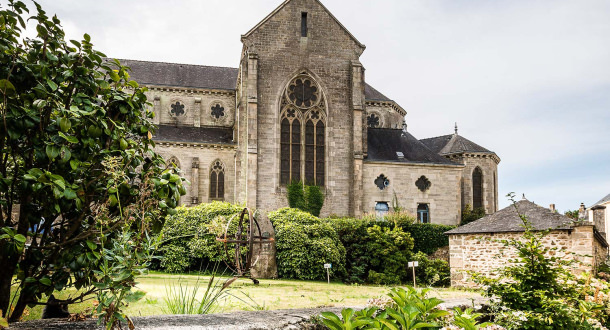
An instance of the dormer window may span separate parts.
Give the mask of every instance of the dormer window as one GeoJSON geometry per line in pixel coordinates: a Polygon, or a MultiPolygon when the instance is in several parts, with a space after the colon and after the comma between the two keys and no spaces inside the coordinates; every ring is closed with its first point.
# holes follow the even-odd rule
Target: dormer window
{"type": "Polygon", "coordinates": [[[302,12],[301,15],[301,37],[305,37],[309,36],[306,34],[308,33],[307,28],[307,19],[308,13],[306,12],[302,12]]]}

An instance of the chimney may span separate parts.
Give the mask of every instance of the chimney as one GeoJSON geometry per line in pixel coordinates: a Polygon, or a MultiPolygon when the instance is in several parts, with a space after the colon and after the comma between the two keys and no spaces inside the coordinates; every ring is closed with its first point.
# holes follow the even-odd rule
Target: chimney
{"type": "Polygon", "coordinates": [[[556,209],[555,204],[550,204],[550,207],[549,207],[552,212],[555,213],[556,213],[556,209]]]}
{"type": "Polygon", "coordinates": [[[581,203],[580,206],[578,215],[578,219],[581,220],[585,219],[586,213],[586,209],[584,203],[581,203]]]}

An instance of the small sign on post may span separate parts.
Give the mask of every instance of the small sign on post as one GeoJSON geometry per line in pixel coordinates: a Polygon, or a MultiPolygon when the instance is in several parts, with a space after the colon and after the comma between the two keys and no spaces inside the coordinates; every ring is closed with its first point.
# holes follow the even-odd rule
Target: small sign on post
{"type": "Polygon", "coordinates": [[[328,263],[326,264],[324,264],[324,268],[326,269],[327,273],[327,281],[329,285],[330,282],[330,278],[329,271],[332,267],[332,264],[328,263]]]}
{"type": "Polygon", "coordinates": [[[412,269],[413,275],[413,279],[414,287],[416,287],[415,271],[415,267],[418,267],[418,261],[411,261],[413,262],[408,262],[408,267],[411,267],[412,269]]]}

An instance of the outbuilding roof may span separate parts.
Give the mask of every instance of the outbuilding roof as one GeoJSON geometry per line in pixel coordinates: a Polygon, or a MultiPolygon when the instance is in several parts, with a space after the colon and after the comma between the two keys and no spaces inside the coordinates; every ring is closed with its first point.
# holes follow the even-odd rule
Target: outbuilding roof
{"type": "Polygon", "coordinates": [[[607,202],[610,202],[610,194],[609,194],[603,198],[599,201],[592,206],[597,206],[603,204],[607,202]]]}
{"type": "Polygon", "coordinates": [[[388,161],[404,163],[427,163],[459,166],[459,165],[432,151],[421,142],[409,133],[401,129],[375,128],[367,128],[368,146],[368,161],[388,161]],[[403,153],[399,157],[398,152],[403,153]]]}
{"type": "Polygon", "coordinates": [[[550,229],[567,230],[571,229],[575,222],[566,216],[555,212],[524,199],[515,203],[490,215],[485,216],[480,219],[446,232],[447,235],[458,234],[487,233],[516,232],[521,232],[525,231],[522,219],[520,218],[519,214],[524,215],[532,226],[534,230],[545,230],[550,229]]]}

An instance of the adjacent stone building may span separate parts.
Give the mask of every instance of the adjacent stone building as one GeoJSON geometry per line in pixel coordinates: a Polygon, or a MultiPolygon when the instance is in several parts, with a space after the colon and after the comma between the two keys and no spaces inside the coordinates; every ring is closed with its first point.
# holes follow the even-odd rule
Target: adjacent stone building
{"type": "Polygon", "coordinates": [[[455,133],[419,141],[406,130],[406,111],[394,101],[366,83],[365,70],[359,58],[366,48],[317,0],[287,0],[249,31],[241,37],[243,47],[238,68],[233,68],[126,60],[120,60],[132,68],[132,78],[150,89],[148,93],[159,129],[154,138],[157,143],[156,150],[181,169],[183,174],[191,183],[188,193],[180,202],[185,206],[216,200],[244,203],[248,206],[267,211],[287,206],[286,183],[297,180],[323,187],[325,199],[322,215],[358,216],[368,212],[385,212],[397,205],[414,214],[423,222],[458,224],[462,208],[467,204],[485,208],[487,214],[497,210],[497,166],[500,160],[496,154],[455,133]]]}
{"type": "MultiPolygon", "coordinates": [[[[608,240],[608,234],[610,230],[610,225],[608,221],[610,218],[610,194],[609,194],[585,210],[584,218],[589,221],[593,222],[600,231],[604,237],[608,240]]],[[[580,207],[584,208],[584,204],[580,207]]]]}
{"type": "Polygon", "coordinates": [[[548,252],[560,257],[573,258],[579,262],[575,264],[574,272],[595,271],[599,263],[606,261],[609,245],[592,222],[584,221],[575,221],[554,211],[539,206],[527,200],[523,199],[515,204],[507,207],[493,214],[447,232],[449,239],[449,252],[451,272],[451,286],[475,286],[468,272],[472,271],[489,276],[497,276],[499,271],[506,266],[509,259],[516,257],[516,251],[502,244],[500,240],[520,239],[524,231],[523,222],[519,215],[525,215],[534,230],[551,230],[543,239],[546,246],[559,248],[557,250],[548,252]]]}

